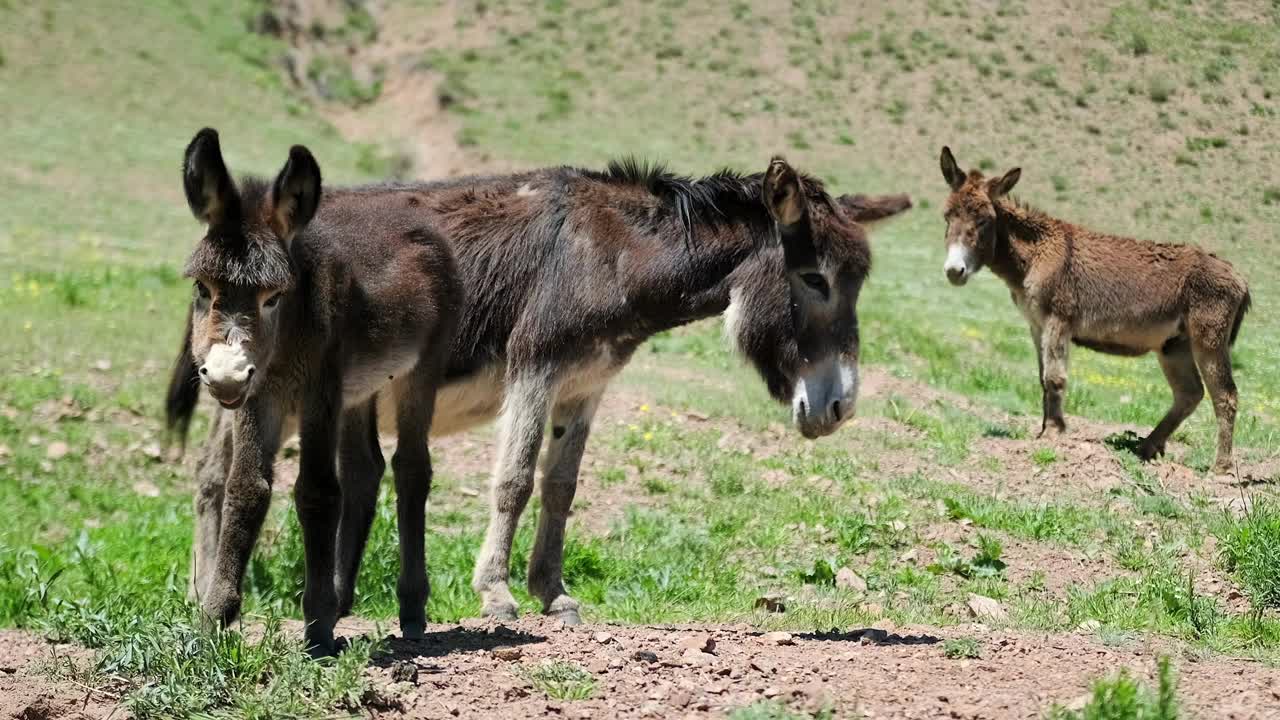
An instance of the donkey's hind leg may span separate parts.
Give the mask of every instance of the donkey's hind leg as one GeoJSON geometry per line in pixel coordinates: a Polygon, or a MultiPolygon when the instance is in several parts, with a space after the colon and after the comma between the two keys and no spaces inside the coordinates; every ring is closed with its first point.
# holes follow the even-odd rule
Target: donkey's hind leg
{"type": "Polygon", "coordinates": [[[401,566],[397,589],[401,633],[407,639],[421,639],[425,633],[427,600],[430,595],[425,553],[425,514],[433,476],[428,440],[437,388],[442,374],[441,368],[432,367],[430,359],[424,359],[410,374],[397,380],[392,389],[396,398],[397,446],[392,461],[397,493],[397,518],[401,566]]]}
{"type": "Polygon", "coordinates": [[[1224,336],[1221,342],[1206,346],[1193,339],[1193,351],[1195,359],[1213,404],[1218,423],[1217,449],[1213,472],[1221,474],[1231,473],[1234,467],[1232,460],[1234,426],[1238,403],[1238,395],[1232,372],[1229,347],[1224,336]]]}
{"type": "Polygon", "coordinates": [[[1173,404],[1163,418],[1148,436],[1137,446],[1136,453],[1144,462],[1164,453],[1167,440],[1186,418],[1192,414],[1204,396],[1204,390],[1188,338],[1183,337],[1170,341],[1160,350],[1159,362],[1173,393],[1173,404]]]}
{"type": "Polygon", "coordinates": [[[199,602],[207,593],[215,564],[220,535],[225,488],[234,449],[231,418],[232,413],[219,409],[214,414],[208,438],[198,461],[196,472],[198,486],[194,503],[195,522],[188,596],[192,602],[199,602]]]}
{"type": "Polygon", "coordinates": [[[376,395],[363,405],[346,410],[342,417],[339,445],[339,479],[342,495],[342,509],[339,523],[336,551],[335,589],[338,601],[338,617],[344,617],[350,613],[353,603],[355,585],[375,511],[379,486],[385,470],[385,463],[378,440],[376,395]]]}
{"type": "Polygon", "coordinates": [[[535,544],[531,554],[527,583],[531,593],[542,600],[544,613],[560,619],[567,624],[579,624],[578,602],[567,594],[562,578],[563,548],[566,524],[575,494],[580,465],[593,418],[602,394],[602,390],[592,395],[556,404],[551,417],[552,433],[543,462],[543,474],[541,480],[541,511],[535,544]]]}

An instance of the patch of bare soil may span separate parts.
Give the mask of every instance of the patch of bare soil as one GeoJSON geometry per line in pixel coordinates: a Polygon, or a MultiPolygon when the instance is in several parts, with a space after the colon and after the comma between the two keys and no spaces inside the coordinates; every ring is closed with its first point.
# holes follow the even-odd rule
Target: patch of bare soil
{"type": "Polygon", "coordinates": [[[108,691],[85,687],[68,681],[53,682],[41,672],[42,666],[50,662],[55,655],[81,657],[87,655],[87,651],[64,645],[53,646],[36,634],[14,630],[1,630],[0,635],[0,718],[11,718],[15,720],[82,720],[104,718],[111,716],[118,718],[128,717],[126,713],[115,707],[117,697],[108,691]]]}
{"type": "MultiPolygon", "coordinates": [[[[569,718],[722,717],[734,709],[770,698],[803,711],[831,707],[838,717],[999,719],[1037,717],[1051,704],[1080,705],[1094,679],[1126,668],[1137,677],[1153,679],[1157,656],[1174,650],[1152,646],[1107,647],[1084,635],[1044,635],[990,630],[984,626],[872,628],[826,633],[763,633],[744,625],[662,627],[593,625],[570,629],[536,616],[509,625],[475,622],[430,628],[425,641],[390,641],[391,656],[379,660],[374,671],[401,708],[382,716],[421,718],[565,717],[569,718]],[[596,688],[589,700],[552,700],[521,676],[545,662],[569,662],[589,672],[596,688]],[[977,637],[983,648],[980,660],[948,660],[941,649],[944,638],[977,637]]],[[[1280,670],[1245,661],[1219,659],[1179,665],[1181,699],[1194,717],[1243,719],[1280,718],[1280,670]]],[[[370,632],[370,625],[356,621],[339,629],[349,635],[370,632]]]]}

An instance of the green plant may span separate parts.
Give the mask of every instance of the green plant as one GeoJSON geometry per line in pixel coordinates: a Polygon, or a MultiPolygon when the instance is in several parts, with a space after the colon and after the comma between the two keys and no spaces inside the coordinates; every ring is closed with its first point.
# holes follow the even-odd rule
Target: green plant
{"type": "Polygon", "coordinates": [[[595,693],[596,681],[591,674],[574,664],[563,661],[555,661],[521,666],[516,673],[548,697],[557,700],[578,700],[590,698],[595,693]]]}
{"type": "Polygon", "coordinates": [[[1057,454],[1054,448],[1050,447],[1040,447],[1033,451],[1032,455],[1032,459],[1035,464],[1040,467],[1046,467],[1052,464],[1058,460],[1057,454]]]}
{"type": "Polygon", "coordinates": [[[1261,496],[1255,496],[1243,517],[1226,517],[1220,524],[1217,530],[1222,561],[1227,570],[1235,575],[1256,607],[1273,608],[1280,607],[1280,503],[1261,496]]]}
{"type": "Polygon", "coordinates": [[[1176,684],[1168,657],[1162,657],[1159,662],[1157,689],[1153,692],[1144,684],[1133,679],[1124,669],[1116,677],[1094,682],[1091,700],[1082,710],[1074,711],[1055,706],[1048,714],[1049,720],[1177,720],[1179,716],[1179,704],[1176,693],[1176,684]]]}
{"type": "Polygon", "coordinates": [[[929,570],[936,573],[953,573],[968,579],[996,578],[1002,575],[1007,566],[1001,559],[1002,545],[997,539],[980,533],[977,538],[978,548],[976,554],[971,558],[966,560],[961,558],[948,546],[943,546],[937,561],[929,566],[929,570]]]}
{"type": "Polygon", "coordinates": [[[944,656],[949,659],[976,659],[981,657],[982,645],[980,641],[973,637],[949,638],[943,642],[944,656]]]}

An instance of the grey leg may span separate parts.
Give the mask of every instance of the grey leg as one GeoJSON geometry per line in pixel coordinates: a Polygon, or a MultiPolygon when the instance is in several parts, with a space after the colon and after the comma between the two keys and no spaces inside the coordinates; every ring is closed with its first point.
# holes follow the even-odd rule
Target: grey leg
{"type": "Polygon", "coordinates": [[[1070,334],[1065,322],[1055,317],[1051,317],[1046,320],[1041,334],[1042,378],[1044,391],[1042,436],[1051,428],[1060,433],[1066,430],[1064,411],[1068,369],[1070,334]]]}
{"type": "Polygon", "coordinates": [[[490,517],[484,542],[478,557],[472,584],[482,598],[482,615],[514,620],[518,608],[509,588],[509,568],[511,548],[519,517],[531,495],[536,464],[548,413],[550,383],[546,373],[522,373],[514,376],[508,384],[499,433],[499,450],[491,483],[490,517]]]}
{"type": "Polygon", "coordinates": [[[544,613],[560,618],[567,624],[579,624],[578,602],[567,594],[562,577],[563,548],[566,524],[575,494],[580,465],[591,426],[603,389],[594,395],[557,404],[552,413],[552,433],[544,460],[541,487],[542,504],[537,534],[529,565],[528,582],[530,592],[542,600],[544,613]]]}
{"type": "Polygon", "coordinates": [[[188,594],[189,601],[199,602],[206,594],[213,575],[218,548],[225,488],[234,450],[231,412],[219,409],[214,413],[209,434],[197,464],[196,474],[198,487],[194,503],[195,523],[188,594]]]}

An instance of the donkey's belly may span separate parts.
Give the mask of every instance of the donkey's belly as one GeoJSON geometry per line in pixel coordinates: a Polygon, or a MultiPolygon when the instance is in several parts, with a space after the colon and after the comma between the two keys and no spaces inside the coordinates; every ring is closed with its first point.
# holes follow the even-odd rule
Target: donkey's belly
{"type": "MultiPolygon", "coordinates": [[[[451,382],[438,389],[434,406],[434,412],[430,434],[435,437],[458,433],[491,421],[500,413],[503,402],[505,367],[498,365],[489,367],[460,379],[451,382]]],[[[379,395],[378,403],[379,429],[384,435],[395,433],[396,400],[389,391],[379,395]]]]}
{"type": "Polygon", "coordinates": [[[1177,319],[1142,324],[1136,323],[1100,323],[1077,328],[1073,335],[1073,342],[1078,345],[1104,353],[1126,356],[1138,356],[1151,352],[1157,352],[1171,339],[1179,336],[1183,332],[1177,319]]]}
{"type": "Polygon", "coordinates": [[[407,347],[401,350],[386,353],[376,358],[366,360],[359,359],[345,370],[343,381],[343,403],[347,408],[365,401],[393,380],[411,371],[417,365],[421,351],[416,347],[407,347]]]}

